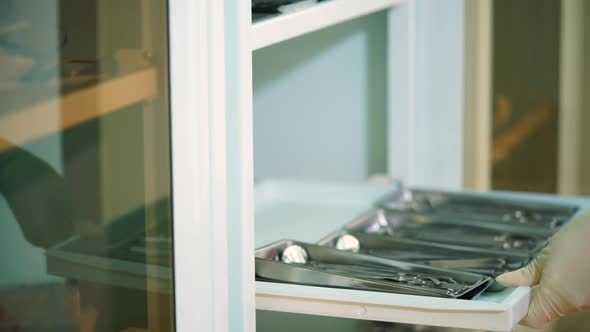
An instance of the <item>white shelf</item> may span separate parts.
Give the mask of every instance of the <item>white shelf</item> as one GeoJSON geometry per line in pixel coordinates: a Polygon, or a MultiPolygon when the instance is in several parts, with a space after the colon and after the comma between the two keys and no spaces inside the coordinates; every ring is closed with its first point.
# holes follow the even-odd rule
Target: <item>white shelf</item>
{"type": "Polygon", "coordinates": [[[528,308],[530,289],[526,287],[511,289],[496,293],[487,293],[481,296],[476,300],[460,300],[351,290],[260,282],[256,282],[256,308],[262,310],[286,312],[366,320],[472,329],[491,331],[511,331],[524,316],[528,308]]]}
{"type": "Polygon", "coordinates": [[[285,14],[259,21],[253,24],[251,34],[251,41],[252,49],[256,50],[315,31],[392,7],[402,0],[329,0],[331,1],[322,2],[310,8],[305,9],[293,13],[285,14]]]}
{"type": "MultiPolygon", "coordinates": [[[[262,282],[256,282],[256,309],[368,320],[497,331],[511,331],[528,311],[530,288],[507,289],[499,292],[487,292],[474,300],[460,300],[352,290],[262,282]]],[[[255,199],[256,246],[259,247],[285,238],[308,242],[315,242],[332,232],[337,230],[344,224],[371,208],[372,202],[392,188],[377,187],[366,184],[349,185],[284,181],[266,181],[257,185],[255,199]]],[[[590,209],[590,200],[579,198],[562,198],[545,195],[505,194],[505,197],[532,197],[550,202],[564,202],[582,205],[581,213],[590,209]]]]}
{"type": "MultiPolygon", "coordinates": [[[[474,300],[459,300],[376,292],[262,282],[256,282],[256,309],[264,310],[379,321],[496,331],[511,331],[528,311],[530,288],[507,289],[499,292],[487,292],[474,300]]],[[[255,193],[256,235],[256,246],[258,247],[286,238],[309,242],[317,242],[322,238],[369,209],[375,200],[390,191],[389,187],[364,184],[346,184],[274,180],[257,184],[255,193]]],[[[75,278],[124,287],[145,289],[146,280],[150,281],[154,291],[166,294],[170,293],[172,272],[168,267],[148,266],[150,273],[146,275],[146,265],[107,258],[88,256],[67,248],[78,239],[73,239],[47,251],[48,272],[55,275],[75,278]]],[[[503,197],[532,198],[553,202],[571,203],[581,205],[580,214],[590,211],[590,198],[567,198],[544,195],[528,195],[509,193],[503,197]]]]}

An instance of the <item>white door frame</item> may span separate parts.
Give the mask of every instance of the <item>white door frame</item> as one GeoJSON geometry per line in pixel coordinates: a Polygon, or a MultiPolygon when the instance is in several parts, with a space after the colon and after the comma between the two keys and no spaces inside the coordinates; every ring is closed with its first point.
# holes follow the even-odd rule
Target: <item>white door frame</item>
{"type": "Polygon", "coordinates": [[[198,328],[204,331],[215,331],[215,318],[224,308],[216,303],[218,289],[213,285],[224,281],[217,279],[214,263],[223,264],[225,262],[215,262],[214,237],[216,229],[212,222],[211,158],[210,129],[210,116],[209,51],[211,45],[209,37],[209,0],[198,0],[186,2],[181,0],[169,0],[169,19],[170,89],[172,186],[174,266],[175,326],[178,331],[190,331],[198,328]]]}
{"type": "Polygon", "coordinates": [[[247,37],[250,24],[250,8],[242,1],[197,0],[193,1],[169,0],[170,87],[171,111],[171,139],[174,257],[175,322],[177,331],[253,331],[255,318],[253,204],[251,143],[240,138],[251,136],[251,83],[242,84],[251,80],[250,66],[243,63],[251,56],[247,37]],[[226,102],[237,99],[238,106],[226,102]],[[236,126],[240,126],[240,132],[232,134],[236,126]],[[236,153],[240,161],[234,164],[236,153]],[[237,57],[241,60],[234,66],[237,57]]]}

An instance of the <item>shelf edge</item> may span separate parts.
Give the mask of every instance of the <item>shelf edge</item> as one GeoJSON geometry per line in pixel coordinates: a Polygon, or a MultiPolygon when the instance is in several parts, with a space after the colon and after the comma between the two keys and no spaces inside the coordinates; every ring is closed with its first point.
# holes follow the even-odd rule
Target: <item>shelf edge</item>
{"type": "MultiPolygon", "coordinates": [[[[332,301],[340,301],[350,303],[368,303],[379,305],[406,307],[415,309],[428,310],[469,311],[474,311],[473,300],[460,300],[441,298],[418,296],[399,294],[353,290],[333,288],[308,286],[256,281],[256,288],[257,294],[262,295],[275,296],[293,299],[298,298],[313,300],[332,301]]],[[[511,299],[515,296],[519,298],[526,294],[526,290],[522,291],[518,289],[506,298],[511,300],[507,303],[502,303],[482,301],[475,300],[477,307],[476,311],[483,312],[503,312],[511,305],[516,302],[511,299]]]]}
{"type": "MultiPolygon", "coordinates": [[[[510,304],[490,303],[478,303],[478,309],[468,308],[468,303],[473,301],[440,299],[396,294],[384,294],[390,297],[390,301],[358,301],[351,293],[374,293],[340,289],[334,289],[315,287],[283,284],[268,288],[273,283],[257,282],[256,309],[262,310],[335,317],[365,320],[450,327],[458,328],[479,329],[494,331],[510,331],[523,316],[527,306],[520,307],[528,298],[528,292],[519,292],[519,301],[510,304]],[[308,291],[301,291],[305,288],[320,288],[322,293],[335,292],[339,298],[323,295],[319,297],[309,296],[308,291]],[[455,303],[465,302],[465,305],[429,308],[428,302],[436,303],[440,300],[447,300],[440,303],[451,301],[455,303]],[[288,291],[292,295],[287,295],[276,292],[277,288],[290,288],[295,287],[298,292],[288,291]],[[416,307],[409,304],[417,300],[425,304],[423,307],[416,307]]],[[[376,293],[373,295],[385,295],[376,293]]]]}
{"type": "Polygon", "coordinates": [[[251,29],[251,45],[253,51],[315,31],[347,21],[383,10],[390,8],[398,4],[401,0],[334,0],[326,2],[320,3],[314,7],[302,10],[298,12],[287,14],[254,23],[251,29]]]}

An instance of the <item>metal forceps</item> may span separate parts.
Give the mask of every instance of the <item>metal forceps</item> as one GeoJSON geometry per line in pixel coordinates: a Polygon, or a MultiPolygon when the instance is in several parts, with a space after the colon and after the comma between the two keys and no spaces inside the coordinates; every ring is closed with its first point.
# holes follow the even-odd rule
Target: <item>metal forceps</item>
{"type": "Polygon", "coordinates": [[[388,282],[392,282],[435,289],[440,289],[450,294],[456,294],[464,290],[466,286],[451,278],[419,274],[414,274],[381,267],[336,264],[315,262],[311,261],[307,265],[321,270],[326,272],[339,274],[343,273],[352,277],[368,279],[388,282]]]}

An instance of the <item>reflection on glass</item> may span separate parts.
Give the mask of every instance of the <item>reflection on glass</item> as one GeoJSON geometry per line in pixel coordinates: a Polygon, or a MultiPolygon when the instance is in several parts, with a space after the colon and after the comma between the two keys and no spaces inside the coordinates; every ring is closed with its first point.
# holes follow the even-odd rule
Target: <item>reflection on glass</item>
{"type": "Polygon", "coordinates": [[[561,0],[493,0],[493,7],[493,128],[492,132],[493,142],[491,159],[492,165],[492,189],[507,190],[545,192],[557,192],[559,108],[559,90],[560,14],[561,0]]]}
{"type": "Polygon", "coordinates": [[[0,2],[0,331],[169,331],[174,329],[173,314],[170,173],[166,0],[118,1],[111,0],[83,2],[69,0],[55,1],[8,0],[0,2]]]}

